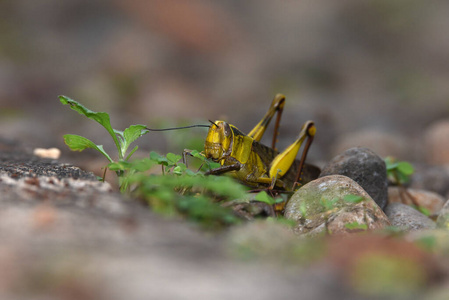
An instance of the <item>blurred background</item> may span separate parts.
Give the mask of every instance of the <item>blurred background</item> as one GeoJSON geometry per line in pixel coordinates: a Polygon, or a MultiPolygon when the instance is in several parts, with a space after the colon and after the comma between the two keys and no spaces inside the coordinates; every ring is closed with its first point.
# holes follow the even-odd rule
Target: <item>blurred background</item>
{"type": "MultiPolygon", "coordinates": [[[[264,114],[276,93],[284,93],[287,97],[279,139],[279,148],[283,148],[294,140],[306,120],[315,120],[318,130],[308,159],[320,165],[348,147],[359,145],[368,146],[382,156],[391,155],[403,160],[426,161],[425,138],[433,123],[449,118],[449,36],[445,30],[449,23],[449,1],[386,0],[348,1],[318,0],[311,1],[219,0],[117,0],[111,1],[59,0],[1,0],[0,5],[0,137],[18,139],[35,147],[59,147],[63,152],[62,161],[69,161],[98,172],[100,168],[90,160],[99,159],[104,166],[104,159],[92,150],[82,154],[70,152],[63,142],[62,136],[67,133],[82,135],[114,151],[109,137],[104,129],[61,104],[56,96],[64,94],[92,109],[110,113],[113,127],[121,130],[132,124],[144,124],[156,128],[176,125],[207,124],[207,120],[225,119],[247,133],[264,114]]],[[[143,154],[153,150],[179,153],[183,148],[200,147],[206,133],[205,128],[178,132],[150,133],[137,141],[143,154]]]]}

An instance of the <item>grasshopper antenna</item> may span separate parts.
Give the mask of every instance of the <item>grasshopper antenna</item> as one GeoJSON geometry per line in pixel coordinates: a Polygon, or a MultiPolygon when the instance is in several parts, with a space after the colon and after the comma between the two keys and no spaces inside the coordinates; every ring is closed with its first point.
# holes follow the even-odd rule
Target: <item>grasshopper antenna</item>
{"type": "Polygon", "coordinates": [[[219,126],[214,122],[210,120],[208,120],[210,123],[214,125],[218,128],[219,126]]]}
{"type": "Polygon", "coordinates": [[[145,129],[149,130],[150,131],[166,131],[173,130],[184,129],[198,127],[210,127],[210,125],[206,125],[198,124],[197,125],[193,125],[180,127],[166,128],[158,129],[154,129],[146,127],[145,129]]]}

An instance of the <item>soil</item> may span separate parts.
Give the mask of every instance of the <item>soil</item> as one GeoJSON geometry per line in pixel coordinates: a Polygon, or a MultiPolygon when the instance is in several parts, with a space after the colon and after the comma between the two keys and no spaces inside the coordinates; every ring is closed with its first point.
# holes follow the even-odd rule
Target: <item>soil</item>
{"type": "Polygon", "coordinates": [[[284,270],[272,265],[246,263],[229,257],[226,250],[227,233],[212,234],[204,232],[190,223],[177,219],[167,219],[151,212],[147,206],[113,191],[107,183],[98,182],[92,174],[73,166],[32,156],[27,148],[15,142],[0,140],[0,235],[2,242],[0,246],[0,266],[2,277],[0,296],[4,299],[26,299],[29,295],[55,297],[59,299],[72,299],[79,294],[87,299],[145,299],[149,296],[154,299],[212,299],[249,298],[268,299],[279,298],[288,299],[295,298],[298,292],[306,290],[311,299],[327,299],[337,291],[349,299],[355,299],[338,287],[338,281],[327,282],[329,289],[321,288],[323,279],[331,276],[319,269],[304,274],[296,270],[284,270]]]}

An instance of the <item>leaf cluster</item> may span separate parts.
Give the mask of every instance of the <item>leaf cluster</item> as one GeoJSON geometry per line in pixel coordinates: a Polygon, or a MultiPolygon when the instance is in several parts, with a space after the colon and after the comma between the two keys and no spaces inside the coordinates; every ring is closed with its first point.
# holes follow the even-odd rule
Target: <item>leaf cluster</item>
{"type": "Polygon", "coordinates": [[[399,185],[407,184],[410,180],[411,175],[414,173],[414,169],[412,165],[405,161],[398,161],[392,157],[387,157],[384,159],[386,166],[387,172],[387,176],[390,182],[395,185],[399,185]]]}
{"type": "MultiPolygon", "coordinates": [[[[96,112],[89,109],[76,101],[65,96],[59,96],[60,102],[65,105],[69,105],[71,109],[76,111],[80,114],[85,116],[90,119],[95,121],[104,127],[108,133],[109,133],[113,140],[117,149],[119,161],[123,160],[127,161],[138,148],[138,146],[134,147],[127,155],[127,151],[129,147],[135,140],[149,132],[144,125],[132,125],[123,131],[113,129],[110,122],[109,114],[102,112],[96,112]]],[[[95,149],[107,158],[110,162],[114,161],[108,153],[104,149],[102,145],[98,145],[86,138],[82,136],[70,134],[65,134],[64,139],[65,143],[69,146],[71,150],[78,151],[82,151],[89,148],[95,149]]]]}
{"type": "Polygon", "coordinates": [[[245,194],[245,188],[228,177],[222,176],[205,176],[202,171],[195,172],[187,168],[185,164],[179,161],[182,156],[169,153],[165,156],[151,152],[148,158],[122,164],[113,163],[108,165],[110,169],[122,168],[127,174],[124,178],[124,183],[132,189],[131,195],[146,202],[155,212],[170,216],[179,215],[196,222],[209,229],[215,229],[240,222],[230,209],[219,205],[224,201],[243,198],[245,194]],[[155,165],[161,166],[163,174],[145,174],[155,165]]]}

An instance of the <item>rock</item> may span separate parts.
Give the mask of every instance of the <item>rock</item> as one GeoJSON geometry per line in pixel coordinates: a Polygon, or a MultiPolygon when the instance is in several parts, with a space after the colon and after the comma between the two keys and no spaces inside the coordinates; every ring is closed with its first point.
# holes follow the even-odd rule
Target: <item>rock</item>
{"type": "Polygon", "coordinates": [[[407,189],[399,187],[388,187],[388,200],[389,204],[399,202],[405,204],[412,205],[416,205],[429,211],[431,215],[437,214],[441,209],[446,201],[443,197],[433,192],[422,190],[411,189],[407,189]]]}
{"type": "Polygon", "coordinates": [[[319,177],[330,175],[343,175],[352,179],[358,183],[372,198],[382,209],[386,206],[388,193],[387,191],[388,185],[385,161],[375,153],[369,149],[365,148],[358,147],[349,149],[333,158],[323,169],[319,177]]]}
{"type": "Polygon", "coordinates": [[[449,164],[449,153],[447,150],[449,147],[449,120],[445,119],[436,122],[430,125],[425,131],[423,135],[425,137],[424,142],[424,146],[426,157],[427,162],[434,164],[449,164]]]}
{"type": "Polygon", "coordinates": [[[55,159],[56,160],[60,158],[61,152],[58,148],[51,148],[47,149],[43,148],[36,148],[33,150],[33,154],[36,156],[43,158],[55,159]]]}
{"type": "Polygon", "coordinates": [[[443,196],[447,195],[449,191],[449,166],[435,166],[414,164],[415,171],[411,178],[411,182],[410,187],[416,189],[421,189],[430,191],[435,192],[443,196]]]}
{"type": "Polygon", "coordinates": [[[449,201],[447,201],[444,205],[442,209],[441,209],[438,217],[436,223],[439,228],[449,229],[449,201]]]}
{"type": "Polygon", "coordinates": [[[365,190],[353,180],[348,177],[341,175],[332,175],[319,178],[306,184],[293,195],[286,206],[285,213],[285,217],[295,221],[296,225],[294,229],[296,233],[306,233],[309,235],[315,235],[326,231],[332,234],[349,233],[367,229],[370,230],[380,229],[390,225],[388,218],[365,190]],[[358,201],[352,201],[343,199],[349,195],[361,197],[358,201]]]}
{"type": "Polygon", "coordinates": [[[432,229],[436,228],[436,223],[420,212],[413,208],[405,204],[399,203],[392,203],[386,206],[385,213],[393,226],[397,226],[406,231],[410,231],[422,229],[432,229]]]}

